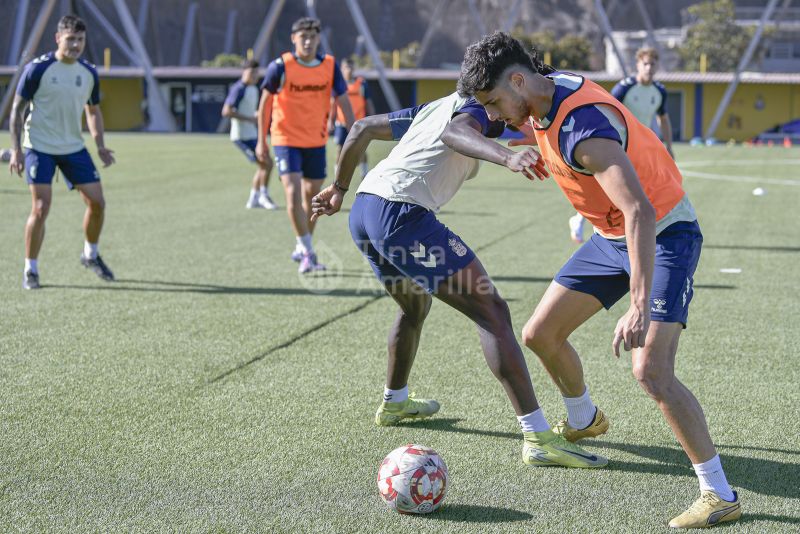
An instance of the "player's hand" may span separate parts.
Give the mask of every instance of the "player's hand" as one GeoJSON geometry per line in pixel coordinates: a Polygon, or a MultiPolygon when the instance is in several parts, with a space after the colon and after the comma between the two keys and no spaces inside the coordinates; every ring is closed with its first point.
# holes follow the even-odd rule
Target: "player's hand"
{"type": "Polygon", "coordinates": [[[619,347],[623,342],[625,351],[644,347],[650,324],[650,315],[649,306],[641,309],[632,304],[627,313],[619,320],[615,329],[615,333],[612,345],[615,356],[619,358],[620,354],[619,347]]]}
{"type": "Polygon", "coordinates": [[[311,207],[312,208],[311,221],[316,221],[322,215],[332,215],[336,213],[340,210],[344,198],[344,194],[332,184],[326,188],[312,198],[311,207]]]}
{"type": "Polygon", "coordinates": [[[529,122],[525,122],[523,125],[518,128],[518,130],[523,136],[522,138],[514,139],[509,140],[508,146],[537,146],[538,143],[535,137],[534,131],[532,126],[529,122]]]}
{"type": "Polygon", "coordinates": [[[16,150],[12,150],[11,153],[9,165],[9,170],[12,174],[16,173],[21,177],[24,170],[25,165],[23,152],[20,148],[16,150]]]}
{"type": "Polygon", "coordinates": [[[538,179],[543,180],[550,176],[544,165],[544,161],[540,154],[532,147],[529,146],[518,152],[514,152],[513,155],[509,156],[504,165],[513,172],[520,172],[530,180],[538,179]]]}
{"type": "Polygon", "coordinates": [[[335,131],[335,123],[331,122],[328,125],[328,131],[329,135],[333,135],[335,131]]]}
{"type": "Polygon", "coordinates": [[[269,150],[266,144],[260,141],[257,144],[255,153],[258,161],[262,162],[266,162],[269,158],[269,150]]]}
{"type": "Polygon", "coordinates": [[[113,155],[114,151],[104,147],[102,148],[98,148],[98,156],[103,163],[103,168],[108,167],[114,163],[115,163],[115,159],[113,155]]]}

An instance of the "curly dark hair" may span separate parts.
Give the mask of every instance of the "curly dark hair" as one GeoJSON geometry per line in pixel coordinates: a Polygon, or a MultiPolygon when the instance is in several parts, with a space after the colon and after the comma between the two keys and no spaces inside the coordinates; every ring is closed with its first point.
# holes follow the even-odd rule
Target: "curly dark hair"
{"type": "Polygon", "coordinates": [[[497,31],[477,42],[472,44],[467,48],[461,68],[461,72],[457,85],[458,93],[462,96],[471,96],[480,91],[490,91],[495,87],[501,75],[509,66],[520,65],[534,72],[544,75],[556,72],[554,68],[542,62],[539,58],[536,49],[527,51],[521,42],[512,37],[507,33],[497,31]]]}
{"type": "Polygon", "coordinates": [[[65,15],[58,21],[57,30],[59,32],[67,31],[77,33],[82,32],[86,32],[86,26],[84,21],[76,15],[65,15]]]}

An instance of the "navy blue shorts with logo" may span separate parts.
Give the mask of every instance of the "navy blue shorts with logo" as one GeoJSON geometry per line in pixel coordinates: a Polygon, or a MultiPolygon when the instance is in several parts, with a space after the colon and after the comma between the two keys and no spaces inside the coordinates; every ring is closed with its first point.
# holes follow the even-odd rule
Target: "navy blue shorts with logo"
{"type": "Polygon", "coordinates": [[[100,177],[88,151],[85,148],[77,152],[64,155],[51,155],[31,149],[25,149],[25,156],[26,178],[28,184],[51,185],[57,167],[61,171],[68,189],[73,189],[74,185],[81,185],[100,181],[100,177]]]}
{"type": "MultiPolygon", "coordinates": [[[[650,300],[652,321],[679,322],[686,326],[688,317],[688,308],[693,296],[693,276],[699,260],[703,238],[697,221],[689,222],[677,222],[664,229],[656,238],[655,266],[650,300]]],[[[629,291],[631,267],[626,243],[605,238],[595,233],[584,245],[579,248],[556,275],[555,281],[569,289],[594,295],[607,310],[629,291]]]]}
{"type": "Polygon", "coordinates": [[[334,134],[333,134],[336,144],[342,147],[344,143],[348,134],[348,130],[345,126],[337,124],[335,127],[334,134]]]}
{"type": "Polygon", "coordinates": [[[257,159],[255,152],[256,151],[257,141],[256,139],[250,139],[246,140],[234,140],[233,142],[244,154],[246,158],[250,161],[255,163],[257,159]]]}
{"type": "Polygon", "coordinates": [[[324,179],[326,176],[326,168],[327,164],[326,155],[326,146],[311,148],[301,148],[286,146],[274,146],[275,161],[278,169],[279,175],[283,175],[291,173],[302,173],[303,178],[314,179],[324,179]]]}
{"type": "Polygon", "coordinates": [[[358,193],[350,211],[349,224],[352,238],[369,262],[377,277],[385,284],[408,277],[429,293],[435,292],[439,285],[473,261],[475,254],[463,241],[436,218],[433,212],[421,206],[409,203],[390,201],[372,194],[358,193]]]}

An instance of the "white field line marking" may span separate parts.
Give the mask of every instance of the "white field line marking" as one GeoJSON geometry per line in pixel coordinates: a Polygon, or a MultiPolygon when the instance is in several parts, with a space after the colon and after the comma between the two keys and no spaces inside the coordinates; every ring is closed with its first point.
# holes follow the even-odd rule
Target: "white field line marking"
{"type": "Polygon", "coordinates": [[[800,180],[785,180],[744,176],[734,176],[699,172],[686,170],[682,170],[681,172],[684,176],[689,177],[721,181],[738,182],[764,184],[797,186],[800,186],[800,180]]]}

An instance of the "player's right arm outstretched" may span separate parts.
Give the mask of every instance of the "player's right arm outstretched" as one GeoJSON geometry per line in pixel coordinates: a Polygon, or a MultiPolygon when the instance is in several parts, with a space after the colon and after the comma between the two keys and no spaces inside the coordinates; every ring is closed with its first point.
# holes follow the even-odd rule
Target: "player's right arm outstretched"
{"type": "Polygon", "coordinates": [[[395,139],[391,126],[388,114],[368,116],[355,122],[345,141],[338,163],[335,179],[332,184],[313,197],[311,221],[315,221],[320,215],[332,215],[339,211],[345,194],[348,190],[353,173],[372,139],[390,141],[395,139]]]}

